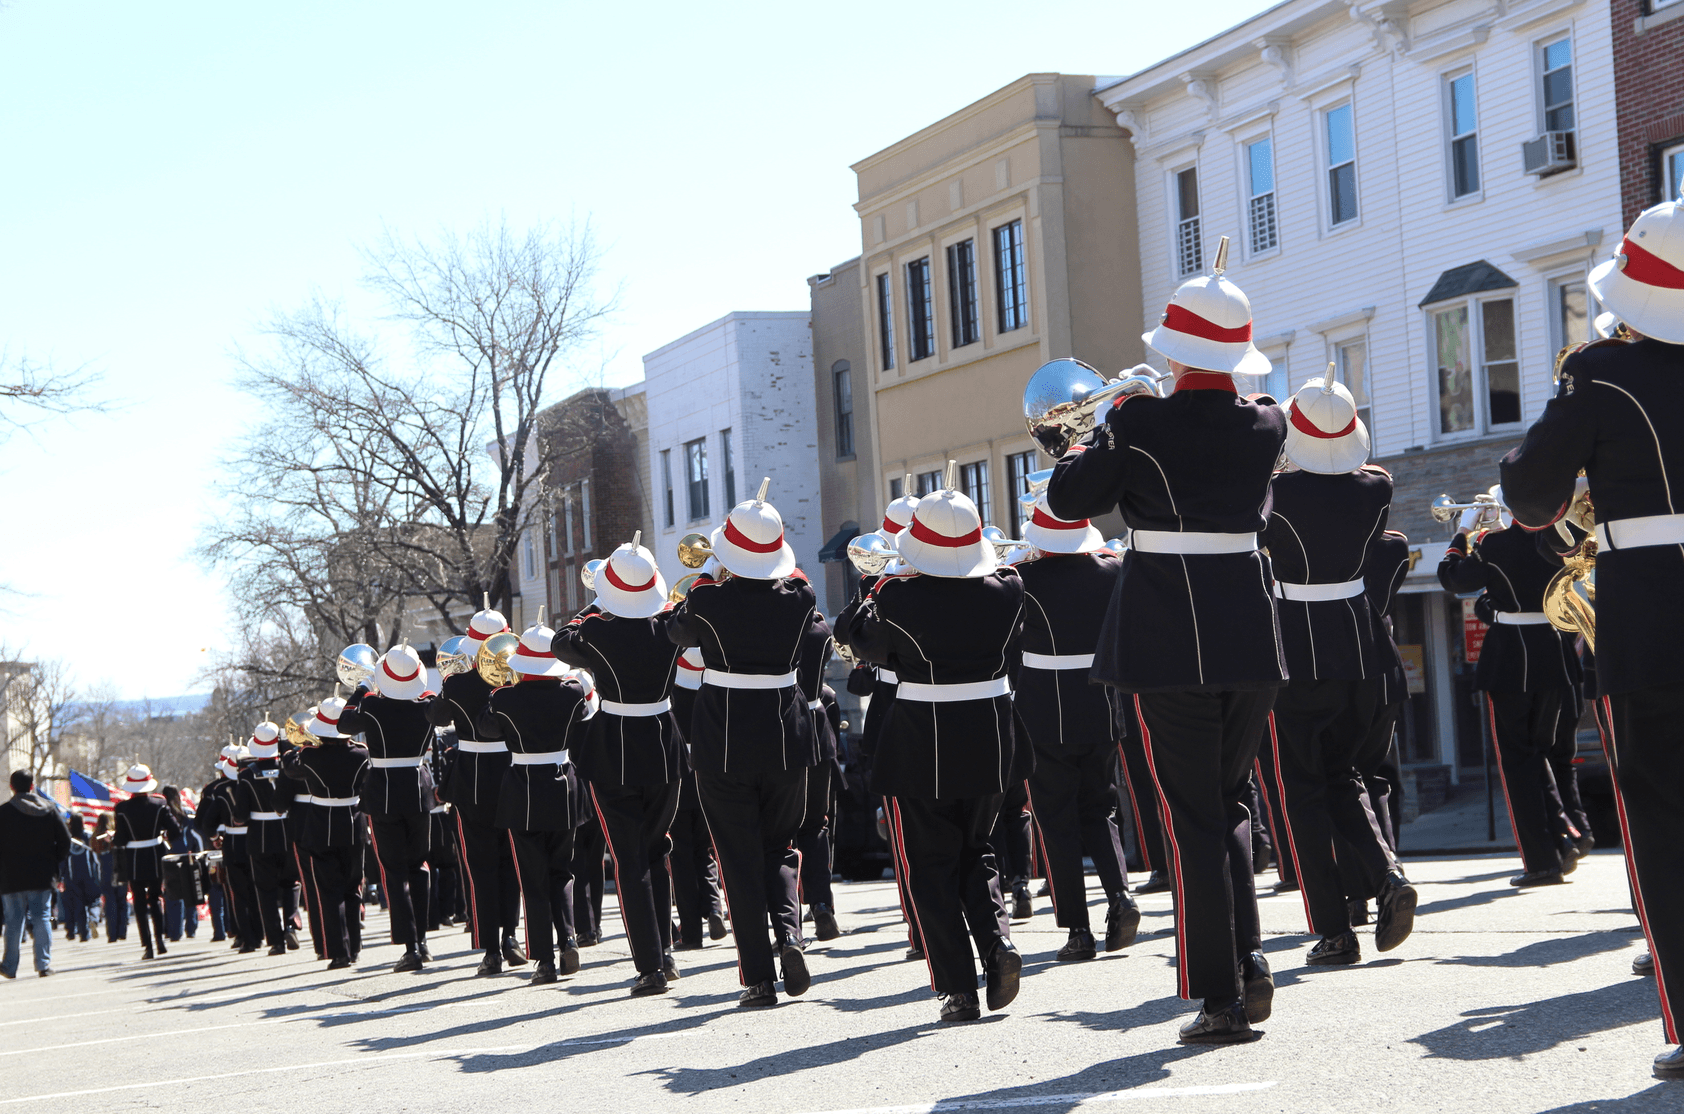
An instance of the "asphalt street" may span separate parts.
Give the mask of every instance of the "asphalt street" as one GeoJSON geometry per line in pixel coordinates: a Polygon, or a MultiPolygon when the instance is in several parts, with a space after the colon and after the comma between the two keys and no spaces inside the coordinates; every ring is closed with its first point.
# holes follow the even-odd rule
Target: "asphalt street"
{"type": "MultiPolygon", "coordinates": [[[[842,938],[811,947],[812,990],[769,1011],[741,1012],[730,939],[678,956],[684,976],[665,997],[630,999],[630,956],[609,896],[605,944],[583,951],[583,971],[550,987],[527,987],[523,967],[495,978],[474,978],[477,958],[460,929],[433,938],[434,963],[417,975],[393,975],[384,915],[371,908],[360,965],[332,974],[308,952],[239,956],[224,944],[185,940],[161,960],[141,962],[138,942],[55,943],[55,977],[22,976],[0,986],[0,1109],[309,1111],[482,1110],[921,1113],[929,1110],[1354,1111],[1684,1111],[1684,1083],[1658,1083],[1648,1069],[1663,1040],[1653,982],[1629,972],[1642,948],[1618,852],[1596,852],[1564,886],[1519,892],[1505,884],[1519,862],[1508,855],[1409,861],[1422,900],[1415,935],[1394,953],[1376,954],[1366,929],[1361,966],[1309,970],[1303,906],[1296,894],[1263,897],[1266,945],[1280,987],[1262,1040],[1245,1046],[1190,1049],[1174,1038],[1195,1007],[1174,997],[1169,896],[1146,896],[1141,939],[1127,951],[1072,965],[1052,961],[1062,938],[1045,897],[1013,934],[1027,958],[1022,993],[1011,1008],[972,1024],[940,1025],[923,964],[903,960],[906,943],[892,882],[838,884],[842,938]]],[[[1090,878],[1097,924],[1103,920],[1103,898],[1090,878]]]]}

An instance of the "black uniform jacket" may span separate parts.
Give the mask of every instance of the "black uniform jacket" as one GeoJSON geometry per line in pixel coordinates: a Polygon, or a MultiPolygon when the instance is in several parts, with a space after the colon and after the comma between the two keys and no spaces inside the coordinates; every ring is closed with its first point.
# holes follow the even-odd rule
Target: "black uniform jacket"
{"type": "MultiPolygon", "coordinates": [[[[883,677],[884,669],[868,666],[872,677],[871,687],[868,692],[859,694],[869,697],[863,724],[859,728],[858,746],[860,762],[868,769],[874,763],[885,722],[892,707],[897,684],[883,677]]],[[[838,616],[834,632],[835,640],[854,649],[847,638],[859,609],[881,577],[868,576],[859,578],[855,597],[838,616]]]]}
{"type": "MultiPolygon", "coordinates": [[[[1647,339],[1628,344],[1610,342],[1588,346],[1565,360],[1557,393],[1519,446],[1500,462],[1505,498],[1518,521],[1536,529],[1551,524],[1565,512],[1578,471],[1586,473],[1598,523],[1684,513],[1684,346],[1647,339]]],[[[1601,693],[1614,694],[1676,682],[1684,673],[1684,547],[1674,544],[1620,549],[1603,546],[1597,554],[1597,680],[1601,693]]]]}
{"type": "Polygon", "coordinates": [[[370,757],[370,766],[362,792],[364,811],[371,814],[427,814],[438,803],[429,761],[434,732],[427,710],[437,697],[427,694],[416,700],[397,700],[359,688],[347,703],[339,722],[339,731],[346,735],[362,735],[370,757]],[[404,764],[383,768],[381,761],[398,761],[404,764]]]}
{"type": "MultiPolygon", "coordinates": [[[[670,698],[674,720],[686,732],[693,718],[696,699],[701,682],[700,678],[705,667],[701,662],[699,650],[693,648],[682,651],[679,656],[670,698]]],[[[690,750],[687,739],[684,749],[685,760],[678,808],[701,808],[693,770],[690,766],[690,750]]]]}
{"type": "Polygon", "coordinates": [[[837,753],[836,733],[826,725],[822,702],[823,674],[832,656],[834,642],[832,629],[821,614],[815,611],[808,631],[802,642],[797,665],[798,685],[813,717],[817,760],[821,763],[834,759],[837,753]]]}
{"type": "MultiPolygon", "coordinates": [[[[1545,587],[1559,568],[1539,552],[1535,535],[1518,524],[1482,534],[1469,552],[1466,534],[1458,534],[1451,542],[1437,570],[1441,584],[1449,591],[1464,595],[1483,589],[1491,608],[1497,613],[1541,612],[1545,587]]],[[[1548,623],[1515,625],[1498,622],[1488,629],[1475,673],[1475,688],[1492,692],[1521,692],[1571,689],[1582,680],[1581,666],[1569,638],[1548,623]]]]}
{"type": "MultiPolygon", "coordinates": [[[[1267,513],[1268,486],[1284,441],[1285,418],[1279,406],[1238,397],[1229,376],[1190,372],[1170,397],[1132,396],[1113,408],[1102,426],[1058,462],[1046,494],[1051,513],[1067,520],[1097,517],[1117,506],[1131,530],[1244,534],[1263,530],[1267,513]]],[[[1129,549],[1098,644],[1092,679],[1132,692],[1188,690],[1217,691],[1277,687],[1289,676],[1279,636],[1268,560],[1261,552],[1179,555],[1129,549]]]]}
{"type": "MultiPolygon", "coordinates": [[[[1341,584],[1362,578],[1369,553],[1384,532],[1392,498],[1393,480],[1383,468],[1369,465],[1347,473],[1330,475],[1297,470],[1278,472],[1271,482],[1271,508],[1261,539],[1268,550],[1275,578],[1286,584],[1341,584]]],[[[1383,627],[1371,606],[1365,589],[1348,598],[1312,601],[1294,600],[1277,591],[1276,603],[1290,677],[1298,681],[1377,678],[1394,655],[1387,652],[1383,627]]]]}
{"type": "Polygon", "coordinates": [[[225,861],[238,864],[250,861],[247,849],[248,834],[224,830],[244,826],[236,817],[237,781],[220,775],[201,790],[199,806],[193,821],[208,847],[220,836],[220,846],[225,861]]]}
{"type": "Polygon", "coordinates": [[[1407,697],[1407,679],[1400,654],[1388,622],[1395,597],[1409,571],[1409,543],[1405,534],[1388,529],[1369,549],[1363,568],[1366,595],[1371,608],[1380,621],[1378,625],[1384,640],[1382,651],[1384,668],[1379,675],[1382,681],[1382,705],[1389,705],[1407,697]]]}
{"type": "Polygon", "coordinates": [[[451,773],[445,796],[469,821],[485,825],[493,825],[503,779],[510,763],[507,750],[500,740],[485,740],[478,737],[476,724],[493,690],[475,669],[447,677],[442,683],[440,695],[425,706],[428,722],[439,728],[454,726],[456,747],[452,759],[451,773]],[[496,743],[497,750],[489,751],[463,749],[462,744],[496,743]]]}
{"type": "Polygon", "coordinates": [[[133,882],[158,882],[162,880],[162,858],[168,852],[167,841],[182,835],[180,824],[162,797],[150,794],[133,796],[114,805],[113,846],[117,878],[133,882]],[[147,847],[130,847],[134,843],[150,841],[155,839],[161,842],[147,847]]]}
{"type": "MultiPolygon", "coordinates": [[[[627,704],[655,704],[669,699],[680,650],[666,634],[669,610],[641,620],[616,616],[592,607],[556,632],[551,650],[561,662],[591,671],[601,700],[627,704]]],[[[686,766],[683,732],[671,711],[645,716],[621,716],[604,706],[591,718],[571,753],[578,774],[593,784],[607,786],[658,786],[678,780],[686,766]]]]}
{"type": "MultiPolygon", "coordinates": [[[[1013,568],[1005,568],[980,578],[944,578],[913,573],[884,577],[853,615],[847,640],[862,659],[892,668],[902,684],[955,684],[1005,678],[1018,666],[1025,596],[1021,579],[1013,568]]],[[[937,702],[912,699],[902,690],[889,712],[872,769],[870,789],[877,794],[930,798],[966,798],[998,793],[1026,777],[1033,765],[1033,747],[1019,744],[1011,696],[937,702]]]]}
{"type": "Polygon", "coordinates": [[[358,799],[368,770],[369,751],[360,744],[336,741],[325,741],[314,746],[283,752],[280,758],[281,767],[287,775],[303,782],[314,799],[307,810],[299,842],[307,849],[317,851],[362,845],[365,829],[361,805],[327,805],[320,802],[325,799],[358,799]]]}
{"type": "Polygon", "coordinates": [[[307,792],[303,784],[280,771],[279,758],[254,759],[239,775],[233,800],[233,809],[236,825],[247,826],[246,847],[251,854],[284,853],[288,851],[289,840],[285,816],[293,806],[295,796],[307,792]],[[282,819],[270,820],[253,818],[252,813],[270,813],[280,815],[282,819]]]}
{"type": "MultiPolygon", "coordinates": [[[[583,739],[590,708],[583,685],[573,679],[536,678],[494,691],[477,723],[480,738],[503,738],[513,755],[544,754],[567,751],[583,739]]],[[[572,764],[566,759],[539,764],[515,763],[512,758],[499,795],[496,826],[523,831],[563,831],[577,826],[573,804],[574,780],[572,764]]]]}
{"type": "MultiPolygon", "coordinates": [[[[1097,648],[1106,611],[1122,567],[1122,560],[1109,552],[1077,554],[1047,554],[1015,566],[1025,588],[1022,653],[1051,656],[1092,655],[1097,648]]],[[[1112,689],[1089,682],[1089,668],[1042,669],[1025,662],[1014,680],[1016,708],[1036,747],[1055,749],[1112,745],[1117,739],[1112,689]]]]}
{"type": "MultiPolygon", "coordinates": [[[[804,576],[794,575],[778,580],[760,580],[734,576],[721,583],[705,577],[694,584],[688,596],[671,611],[667,631],[675,645],[700,647],[707,669],[743,674],[780,675],[796,671],[802,646],[811,629],[816,597],[804,576]]],[[[700,772],[746,774],[810,767],[818,762],[809,698],[796,683],[776,689],[729,688],[704,682],[697,695],[692,723],[686,725],[692,766],[700,772]]]]}

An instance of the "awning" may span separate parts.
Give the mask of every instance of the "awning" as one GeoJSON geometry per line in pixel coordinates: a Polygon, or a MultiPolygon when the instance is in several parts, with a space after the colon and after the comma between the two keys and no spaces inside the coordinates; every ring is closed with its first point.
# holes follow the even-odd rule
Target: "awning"
{"type": "Polygon", "coordinates": [[[1485,260],[1479,260],[1474,263],[1450,269],[1442,273],[1434,286],[1418,305],[1422,307],[1435,303],[1491,290],[1514,288],[1519,285],[1517,281],[1485,260]]]}
{"type": "Polygon", "coordinates": [[[851,520],[844,523],[835,535],[819,550],[819,562],[824,563],[843,562],[846,558],[846,547],[851,540],[859,535],[861,531],[857,522],[851,520]]]}

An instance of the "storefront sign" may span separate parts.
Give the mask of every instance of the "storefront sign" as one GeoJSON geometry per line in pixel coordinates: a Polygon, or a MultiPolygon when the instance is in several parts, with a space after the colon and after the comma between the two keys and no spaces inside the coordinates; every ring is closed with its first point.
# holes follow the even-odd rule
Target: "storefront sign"
{"type": "Polygon", "coordinates": [[[1398,649],[1401,656],[1407,687],[1407,692],[1411,695],[1424,694],[1427,690],[1425,676],[1424,647],[1419,644],[1399,644],[1398,649]]]}
{"type": "Polygon", "coordinates": [[[1477,664],[1488,626],[1474,616],[1474,599],[1462,599],[1463,624],[1465,659],[1468,664],[1477,664]]]}

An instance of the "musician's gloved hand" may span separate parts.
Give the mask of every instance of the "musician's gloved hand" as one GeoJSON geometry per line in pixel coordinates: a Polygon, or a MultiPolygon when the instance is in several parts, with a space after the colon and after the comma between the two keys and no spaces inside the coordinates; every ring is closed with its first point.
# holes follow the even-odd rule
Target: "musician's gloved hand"
{"type": "Polygon", "coordinates": [[[1458,530],[1462,533],[1469,533],[1478,528],[1485,514],[1483,506],[1471,506],[1463,511],[1458,524],[1458,530]]]}

